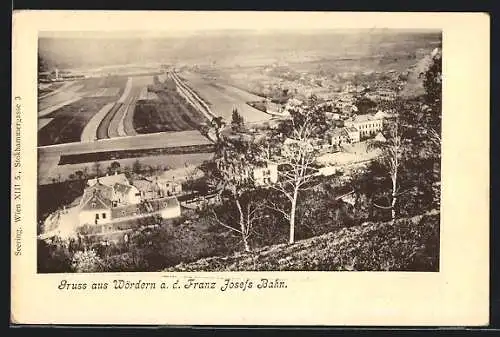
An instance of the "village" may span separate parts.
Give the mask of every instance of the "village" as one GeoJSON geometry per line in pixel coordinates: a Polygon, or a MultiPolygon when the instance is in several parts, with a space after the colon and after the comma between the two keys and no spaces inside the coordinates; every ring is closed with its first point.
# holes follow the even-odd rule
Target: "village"
{"type": "MultiPolygon", "coordinates": [[[[208,190],[204,195],[185,188],[187,182],[203,178],[204,173],[199,167],[187,165],[183,168],[168,170],[150,176],[143,175],[132,177],[116,170],[112,173],[88,179],[82,196],[70,205],[64,205],[44,220],[44,233],[39,236],[46,239],[55,236],[67,238],[79,235],[98,235],[105,236],[110,233],[126,232],[138,227],[141,219],[157,216],[163,220],[179,218],[184,210],[200,209],[208,205],[220,202],[219,190],[208,190]]],[[[317,161],[319,168],[315,174],[328,176],[344,170],[345,166],[370,161],[378,156],[377,150],[367,150],[367,143],[371,140],[382,142],[386,140],[383,134],[384,120],[395,116],[390,112],[384,112],[380,110],[373,114],[357,114],[356,106],[346,98],[333,101],[321,102],[312,107],[297,99],[291,99],[282,106],[281,110],[286,112],[295,109],[321,109],[326,112],[331,128],[320,138],[311,143],[318,154],[317,161]]],[[[280,155],[271,159],[259,166],[252,167],[246,174],[251,177],[256,188],[262,188],[277,182],[279,178],[280,155]]],[[[287,147],[295,142],[290,138],[284,141],[282,155],[286,156],[287,147]]],[[[252,129],[252,140],[264,135],[265,131],[252,129]]],[[[236,135],[227,128],[220,132],[230,138],[236,135]]],[[[248,133],[248,129],[235,134],[240,137],[248,133]]]]}
{"type": "MultiPolygon", "coordinates": [[[[191,36],[185,41],[208,50],[172,50],[171,58],[164,55],[171,46],[169,38],[154,41],[148,61],[137,58],[124,63],[109,55],[85,64],[71,63],[65,41],[47,36],[39,41],[38,195],[37,204],[38,266],[39,272],[67,272],[191,270],[435,270],[437,258],[414,260],[434,253],[440,196],[440,34],[373,32],[383,43],[357,39],[363,35],[325,32],[314,37],[325,42],[337,40],[342,49],[330,43],[311,43],[308,37],[276,34],[243,34],[225,44],[226,37],[191,36]],[[273,252],[272,264],[251,262],[265,251],[273,252]],[[397,222],[412,222],[426,227],[387,225],[397,222]],[[201,43],[206,39],[223,43],[217,47],[201,43]],[[381,253],[379,259],[370,258],[374,249],[381,253]],[[295,254],[292,247],[304,247],[304,252],[295,254]],[[320,249],[332,246],[333,251],[323,254],[320,249]],[[299,52],[295,40],[305,43],[299,52]],[[383,256],[398,256],[393,261],[383,256]]],[[[132,40],[116,40],[118,50],[129,50],[132,40]]],[[[87,49],[77,38],[80,54],[87,49]]]]}

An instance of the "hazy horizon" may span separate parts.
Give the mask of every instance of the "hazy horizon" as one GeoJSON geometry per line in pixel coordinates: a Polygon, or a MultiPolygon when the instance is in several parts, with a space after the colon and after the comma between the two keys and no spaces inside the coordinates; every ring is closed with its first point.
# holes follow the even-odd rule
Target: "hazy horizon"
{"type": "Polygon", "coordinates": [[[172,32],[169,36],[157,31],[113,32],[41,32],[39,38],[39,54],[47,62],[56,66],[71,68],[102,66],[116,64],[132,64],[148,62],[173,63],[239,62],[237,63],[253,62],[257,59],[267,60],[264,63],[273,60],[285,60],[293,55],[293,58],[319,59],[391,53],[395,49],[401,52],[401,46],[412,51],[419,48],[427,48],[430,43],[441,43],[441,32],[434,30],[410,29],[332,29],[310,30],[255,30],[243,29],[219,30],[200,31],[172,32]]]}

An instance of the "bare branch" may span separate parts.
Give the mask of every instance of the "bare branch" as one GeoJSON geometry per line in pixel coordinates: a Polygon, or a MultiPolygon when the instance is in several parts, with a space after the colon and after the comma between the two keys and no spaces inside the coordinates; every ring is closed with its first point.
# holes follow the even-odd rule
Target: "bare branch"
{"type": "Polygon", "coordinates": [[[290,215],[285,211],[274,204],[273,202],[269,201],[269,204],[271,205],[267,205],[267,207],[280,213],[288,220],[290,220],[290,215]]]}
{"type": "Polygon", "coordinates": [[[392,206],[383,206],[379,205],[374,202],[373,205],[378,208],[383,209],[392,209],[392,206]]]}
{"type": "Polygon", "coordinates": [[[219,219],[217,215],[213,209],[212,210],[212,214],[213,212],[214,219],[217,223],[226,228],[234,231],[240,234],[244,234],[242,232],[232,227],[227,225],[221,221],[219,219]]]}

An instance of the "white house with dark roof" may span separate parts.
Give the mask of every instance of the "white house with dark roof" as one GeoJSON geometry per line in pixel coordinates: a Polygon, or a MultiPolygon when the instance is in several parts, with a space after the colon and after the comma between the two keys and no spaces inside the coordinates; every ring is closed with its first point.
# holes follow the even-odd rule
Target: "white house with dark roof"
{"type": "Polygon", "coordinates": [[[109,192],[108,187],[104,185],[96,185],[97,187],[85,192],[80,203],[79,220],[80,225],[91,224],[103,224],[111,221],[111,215],[112,201],[106,196],[109,192]]]}
{"type": "Polygon", "coordinates": [[[115,174],[88,180],[79,206],[80,210],[79,215],[79,219],[80,225],[89,224],[101,224],[109,222],[112,218],[111,210],[116,207],[139,204],[141,201],[141,193],[135,186],[131,185],[124,174],[115,174]]]}
{"type": "Polygon", "coordinates": [[[346,128],[336,128],[331,131],[331,138],[330,136],[331,141],[331,145],[338,146],[340,146],[344,144],[349,142],[349,137],[346,128]]]}

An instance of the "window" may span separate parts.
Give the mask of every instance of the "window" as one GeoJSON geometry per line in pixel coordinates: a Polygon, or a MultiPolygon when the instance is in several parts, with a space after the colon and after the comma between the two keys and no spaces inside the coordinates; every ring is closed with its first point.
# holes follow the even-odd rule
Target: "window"
{"type": "Polygon", "coordinates": [[[106,219],[106,213],[102,213],[102,219],[106,219]]]}
{"type": "Polygon", "coordinates": [[[99,219],[99,215],[97,212],[95,215],[95,219],[98,220],[99,219]]]}

